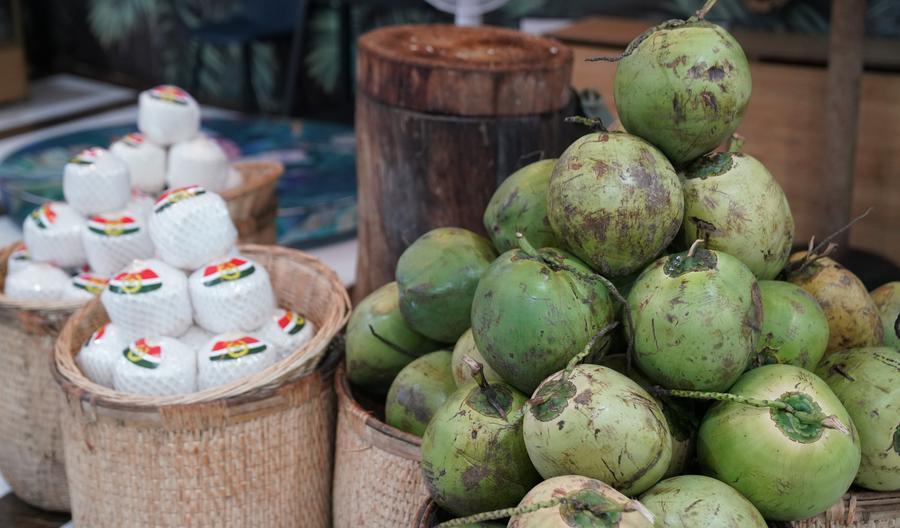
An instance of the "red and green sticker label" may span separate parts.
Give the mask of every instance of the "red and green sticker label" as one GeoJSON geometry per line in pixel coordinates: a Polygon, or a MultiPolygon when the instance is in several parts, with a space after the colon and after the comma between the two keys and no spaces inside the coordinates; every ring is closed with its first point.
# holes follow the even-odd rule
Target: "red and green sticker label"
{"type": "Polygon", "coordinates": [[[295,335],[301,331],[306,325],[306,318],[289,310],[285,310],[282,316],[277,319],[277,323],[282,330],[289,335],[295,335]]]}
{"type": "Polygon", "coordinates": [[[206,193],[205,189],[196,185],[184,187],[168,191],[162,194],[157,200],[154,206],[154,213],[159,213],[176,203],[202,195],[206,193]]]}
{"type": "Polygon", "coordinates": [[[128,146],[133,148],[137,148],[141,146],[144,142],[144,136],[140,133],[134,132],[128,134],[121,139],[121,142],[128,146]]]}
{"type": "Polygon", "coordinates": [[[103,325],[96,331],[92,335],[87,341],[84,346],[86,347],[91,345],[101,340],[105,334],[107,325],[103,325]]]}
{"type": "Polygon", "coordinates": [[[34,221],[38,228],[42,229],[46,229],[53,225],[57,218],[57,214],[53,207],[52,203],[48,202],[31,212],[31,219],[34,221]]]}
{"type": "Polygon", "coordinates": [[[107,285],[109,281],[104,278],[96,276],[84,272],[73,277],[72,282],[74,287],[88,292],[94,295],[100,294],[107,285]]]}
{"type": "Polygon", "coordinates": [[[103,236],[111,237],[115,237],[137,233],[140,229],[135,219],[129,216],[120,216],[98,215],[90,218],[88,222],[88,228],[90,232],[103,236]]]}
{"type": "Polygon", "coordinates": [[[30,260],[26,245],[23,243],[19,243],[10,255],[10,259],[14,261],[20,261],[18,262],[26,261],[30,260]]]}
{"type": "Polygon", "coordinates": [[[150,97],[157,100],[180,105],[188,105],[188,94],[182,89],[176,86],[170,85],[160,85],[150,90],[150,97]]]}
{"type": "Polygon", "coordinates": [[[146,339],[142,338],[129,345],[130,346],[123,351],[123,355],[127,360],[136,365],[144,368],[155,369],[161,364],[161,346],[148,343],[146,339]]]}
{"type": "Polygon", "coordinates": [[[90,165],[96,162],[102,154],[103,150],[98,147],[92,147],[82,151],[77,155],[71,159],[69,163],[80,165],[90,165]]]}
{"type": "Polygon", "coordinates": [[[229,259],[231,260],[208,266],[204,269],[203,278],[203,282],[204,286],[209,287],[217,285],[221,283],[240,279],[255,273],[255,268],[251,262],[238,258],[229,259]]]}
{"type": "Polygon", "coordinates": [[[124,272],[117,275],[109,281],[109,289],[112,293],[121,294],[141,294],[156,290],[162,287],[162,281],[156,273],[150,269],[144,269],[136,272],[124,272]]]}
{"type": "Polygon", "coordinates": [[[223,341],[219,341],[215,343],[210,351],[209,361],[222,361],[233,360],[250,355],[264,352],[267,348],[266,344],[250,336],[244,336],[235,340],[223,341]]]}

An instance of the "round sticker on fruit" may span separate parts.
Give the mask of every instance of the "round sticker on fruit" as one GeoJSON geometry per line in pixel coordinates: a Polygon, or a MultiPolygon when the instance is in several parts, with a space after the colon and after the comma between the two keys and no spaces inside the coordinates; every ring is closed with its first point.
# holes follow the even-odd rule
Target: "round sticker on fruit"
{"type": "Polygon", "coordinates": [[[26,245],[23,243],[19,243],[11,253],[9,258],[14,261],[21,262],[29,261],[30,259],[27,249],[26,245]]]}
{"type": "Polygon", "coordinates": [[[134,132],[128,134],[121,139],[121,143],[133,148],[139,148],[144,142],[144,136],[140,133],[134,132]]]}
{"type": "Polygon", "coordinates": [[[96,147],[91,147],[82,151],[68,162],[70,163],[80,165],[90,165],[95,163],[103,153],[103,149],[96,147]]]}
{"type": "Polygon", "coordinates": [[[203,284],[207,287],[211,287],[229,281],[238,280],[253,274],[255,269],[252,263],[240,258],[233,258],[227,261],[207,266],[204,270],[203,284]]]}
{"type": "Polygon", "coordinates": [[[196,185],[184,187],[168,191],[164,193],[159,197],[154,206],[154,213],[158,214],[176,203],[202,195],[206,193],[205,189],[196,185]]]}
{"type": "Polygon", "coordinates": [[[100,294],[107,285],[109,281],[107,279],[93,275],[87,272],[80,273],[72,279],[72,284],[77,288],[85,291],[93,295],[100,294]]]}
{"type": "Polygon", "coordinates": [[[133,217],[125,215],[121,216],[105,215],[97,215],[90,218],[88,222],[88,229],[92,232],[101,236],[114,237],[137,233],[140,229],[139,225],[133,217]]]}
{"type": "Polygon", "coordinates": [[[52,203],[48,202],[31,212],[31,216],[38,228],[42,229],[46,229],[53,225],[56,221],[57,215],[53,207],[52,203]]]}
{"type": "Polygon", "coordinates": [[[301,331],[306,325],[306,318],[289,310],[285,310],[283,315],[277,321],[280,328],[288,335],[295,335],[301,331]]]}
{"type": "Polygon", "coordinates": [[[141,294],[156,290],[162,287],[162,281],[158,275],[152,270],[148,268],[134,272],[124,272],[117,275],[109,282],[109,291],[116,294],[141,294]]]}
{"type": "Polygon", "coordinates": [[[215,343],[209,353],[209,361],[218,361],[235,360],[250,355],[264,352],[268,347],[265,343],[247,335],[234,340],[224,341],[219,341],[215,343]]]}
{"type": "Polygon", "coordinates": [[[182,89],[176,86],[170,85],[161,85],[151,89],[150,94],[151,98],[165,102],[181,105],[188,105],[188,94],[182,89]]]}
{"type": "Polygon", "coordinates": [[[127,348],[123,352],[124,357],[129,361],[134,364],[141,367],[151,369],[156,369],[161,364],[161,346],[148,343],[146,339],[142,338],[133,343],[127,348]]]}

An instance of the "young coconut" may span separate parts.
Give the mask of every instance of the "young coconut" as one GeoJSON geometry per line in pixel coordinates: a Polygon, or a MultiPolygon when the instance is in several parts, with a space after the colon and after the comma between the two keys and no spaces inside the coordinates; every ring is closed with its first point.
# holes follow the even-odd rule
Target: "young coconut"
{"type": "Polygon", "coordinates": [[[827,318],[815,298],[798,286],[787,282],[762,280],[758,282],[763,309],[762,335],[759,345],[760,362],[790,364],[812,371],[824,355],[828,342],[829,331],[827,318]]]}
{"type": "Polygon", "coordinates": [[[513,173],[497,188],[485,210],[483,220],[486,229],[496,249],[501,253],[518,247],[516,233],[521,232],[535,247],[563,247],[551,228],[547,216],[547,195],[550,176],[557,159],[544,159],[525,166],[513,173]]]}
{"type": "Polygon", "coordinates": [[[727,390],[749,366],[760,334],[762,310],[757,282],[753,274],[743,263],[728,254],[698,247],[696,243],[689,251],[662,257],[648,267],[633,286],[628,299],[634,319],[634,344],[636,365],[652,380],[667,388],[703,390],[727,390]]]}
{"type": "Polygon", "coordinates": [[[494,371],[486,361],[478,350],[475,344],[472,330],[468,329],[460,338],[457,342],[453,350],[452,357],[452,373],[457,387],[461,387],[466,384],[474,381],[471,370],[464,360],[466,356],[483,365],[483,372],[486,379],[491,382],[503,381],[502,377],[494,371]]]}
{"type": "Polygon", "coordinates": [[[650,29],[632,41],[618,62],[615,78],[614,97],[620,120],[627,131],[645,139],[660,149],[675,165],[682,165],[714,149],[725,141],[737,128],[743,118],[751,93],[751,76],[747,58],[737,41],[722,27],[702,19],[716,1],[711,0],[697,14],[686,21],[672,20],[650,29]]]}
{"type": "Polygon", "coordinates": [[[599,332],[615,318],[615,311],[607,289],[584,264],[565,252],[551,248],[536,250],[521,237],[522,249],[507,251],[493,263],[478,284],[472,305],[471,318],[473,336],[478,349],[493,369],[505,380],[529,395],[549,375],[559,370],[599,332]]]}
{"type": "Polygon", "coordinates": [[[399,310],[398,288],[396,282],[391,282],[374,291],[356,306],[347,325],[346,338],[346,365],[348,379],[355,385],[375,394],[384,394],[393,380],[403,367],[422,354],[439,349],[442,345],[411,329],[406,323],[399,310]]]}
{"type": "Polygon", "coordinates": [[[855,482],[859,486],[878,491],[900,491],[900,351],[891,347],[873,347],[834,352],[821,363],[816,371],[831,388],[846,408],[859,432],[861,444],[862,458],[855,482]]]}
{"type": "Polygon", "coordinates": [[[877,307],[859,278],[851,272],[827,256],[817,256],[814,251],[811,257],[807,258],[808,251],[801,251],[791,255],[786,272],[786,280],[801,287],[815,298],[825,314],[829,327],[829,339],[825,355],[840,350],[880,345],[883,341],[884,332],[877,307]]]}
{"type": "Polygon", "coordinates": [[[666,248],[678,232],[684,212],[683,195],[680,182],[671,164],[660,151],[641,138],[622,132],[603,131],[586,135],[572,143],[558,160],[551,175],[548,196],[548,217],[555,232],[571,251],[603,276],[609,278],[627,275],[642,268],[666,248]]]}
{"type": "Polygon", "coordinates": [[[487,383],[479,365],[471,360],[476,383],[470,383],[458,389],[435,414],[424,433],[421,446],[421,464],[423,479],[430,494],[437,504],[455,515],[469,515],[484,511],[515,506],[540,479],[530,461],[524,444],[521,420],[515,417],[526,401],[526,396],[505,383],[487,383]]]}
{"type": "Polygon", "coordinates": [[[524,417],[524,439],[531,461],[544,478],[572,474],[584,475],[607,483],[626,495],[635,495],[647,489],[661,479],[667,470],[672,456],[672,438],[659,403],[635,382],[610,368],[589,364],[581,364],[556,373],[541,384],[530,401],[530,407],[524,417]]]}
{"type": "Polygon", "coordinates": [[[396,278],[399,289],[401,313],[411,327],[429,338],[446,343],[454,343],[470,325],[469,321],[473,294],[480,278],[497,255],[488,240],[470,231],[459,228],[437,228],[423,235],[405,250],[399,259],[396,271],[396,278]]]}
{"type": "Polygon", "coordinates": [[[733,488],[713,478],[696,475],[683,475],[663,480],[639,497],[641,503],[656,516],[660,526],[666,528],[767,528],[767,523],[761,514],[752,504],[733,488]]]}
{"type": "MultiPolygon", "coordinates": [[[[662,396],[656,397],[666,419],[672,438],[672,457],[663,478],[682,475],[695,460],[696,435],[700,420],[696,411],[686,401],[662,396]]],[[[616,371],[628,377],[649,392],[654,386],[653,382],[642,373],[634,366],[629,370],[627,364],[627,358],[625,354],[615,354],[604,357],[599,363],[616,371]]]]}
{"type": "Polygon", "coordinates": [[[387,395],[385,409],[386,423],[396,428],[417,436],[421,436],[432,416],[456,389],[451,367],[451,352],[444,350],[432,352],[414,360],[401,370],[391,385],[387,395]]]}
{"type": "Polygon", "coordinates": [[[791,365],[767,365],[746,372],[726,394],[672,390],[659,392],[667,395],[722,400],[710,408],[703,420],[698,435],[698,457],[707,474],[733,487],[751,502],[767,520],[790,521],[815,516],[833,505],[849,488],[859,468],[860,458],[859,436],[847,411],[825,382],[810,372],[791,365]]]}
{"type": "Polygon", "coordinates": [[[787,199],[781,187],[764,166],[751,156],[740,153],[718,152],[703,157],[692,163],[684,173],[683,183],[685,208],[683,225],[679,235],[686,248],[696,239],[704,239],[706,248],[727,253],[739,259],[760,279],[774,279],[788,261],[794,236],[794,222],[787,199]]]}
{"type": "Polygon", "coordinates": [[[884,338],[884,345],[900,348],[900,282],[889,282],[875,289],[870,294],[878,310],[882,323],[884,338]]]}
{"type": "Polygon", "coordinates": [[[596,479],[575,475],[566,475],[551,478],[537,485],[522,499],[517,509],[528,509],[532,506],[540,506],[550,501],[561,502],[552,506],[514,515],[510,519],[508,528],[556,528],[583,527],[610,528],[654,528],[654,516],[639,501],[630,499],[610,486],[596,479]]]}

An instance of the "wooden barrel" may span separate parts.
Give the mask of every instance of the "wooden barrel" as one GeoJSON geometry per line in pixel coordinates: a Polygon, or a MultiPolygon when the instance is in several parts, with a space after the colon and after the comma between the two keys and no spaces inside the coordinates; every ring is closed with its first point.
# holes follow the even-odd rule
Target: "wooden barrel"
{"type": "Polygon", "coordinates": [[[585,130],[563,122],[564,117],[575,113],[577,102],[569,86],[572,67],[572,51],[556,41],[498,27],[461,27],[441,25],[402,25],[378,29],[360,37],[358,47],[358,83],[356,113],[359,232],[360,249],[354,295],[357,301],[379,286],[393,280],[396,262],[403,250],[422,233],[440,226],[457,226],[484,233],[481,215],[497,185],[523,164],[545,157],[556,157],[585,130]]]}

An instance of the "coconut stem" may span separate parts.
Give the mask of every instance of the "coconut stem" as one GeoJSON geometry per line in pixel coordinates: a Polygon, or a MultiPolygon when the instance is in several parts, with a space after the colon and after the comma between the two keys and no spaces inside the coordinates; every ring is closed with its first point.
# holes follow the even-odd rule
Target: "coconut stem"
{"type": "Polygon", "coordinates": [[[393,350],[413,359],[417,358],[419,356],[409,351],[397,344],[378,334],[374,329],[373,325],[369,324],[368,327],[372,335],[379,341],[393,350]]]}
{"type": "Polygon", "coordinates": [[[659,30],[666,29],[683,25],[686,21],[678,19],[671,19],[649,29],[631,41],[622,54],[617,56],[602,56],[586,58],[585,62],[617,62],[632,54],[644,40],[646,40],[650,35],[659,30]]]}
{"type": "Polygon", "coordinates": [[[797,410],[784,401],[762,399],[726,393],[665,389],[658,387],[651,387],[650,392],[656,395],[662,395],[694,399],[734,402],[760,408],[768,408],[782,411],[792,414],[802,423],[809,425],[815,425],[840,431],[849,434],[849,430],[834,416],[827,416],[821,412],[809,412],[797,410]]]}
{"type": "Polygon", "coordinates": [[[851,220],[845,225],[831,234],[813,248],[814,236],[810,241],[810,248],[805,256],[798,265],[793,267],[789,266],[785,268],[785,273],[798,273],[802,271],[809,265],[820,258],[824,257],[833,252],[836,246],[830,243],[833,239],[867,216],[873,211],[873,207],[870,206],[865,212],[851,220]]]}
{"type": "Polygon", "coordinates": [[[572,369],[583,361],[593,350],[596,344],[599,339],[606,336],[619,325],[618,321],[614,321],[607,325],[591,338],[581,352],[577,353],[567,364],[566,369],[566,374],[570,373],[572,369]]]}
{"type": "Polygon", "coordinates": [[[737,133],[733,133],[730,138],[727,147],[727,152],[732,153],[739,153],[741,152],[746,141],[745,137],[737,133]]]}
{"type": "Polygon", "coordinates": [[[693,257],[697,248],[701,243],[705,243],[706,242],[702,239],[696,239],[692,244],[689,249],[687,253],[687,257],[693,257]]]}
{"type": "Polygon", "coordinates": [[[703,20],[708,13],[714,6],[717,2],[717,0],[707,0],[704,4],[702,8],[695,13],[695,17],[699,20],[703,20]]]}
{"type": "Polygon", "coordinates": [[[516,232],[516,236],[519,249],[525,253],[530,257],[536,258],[540,258],[540,253],[530,244],[522,232],[516,232]]]}
{"type": "Polygon", "coordinates": [[[568,123],[574,123],[583,125],[594,131],[607,132],[608,130],[600,118],[590,118],[583,116],[569,116],[564,118],[564,121],[568,123]]]}
{"type": "Polygon", "coordinates": [[[537,502],[524,506],[520,506],[480,513],[465,517],[455,519],[438,524],[436,528],[449,528],[460,527],[475,523],[498,520],[510,517],[532,513],[543,509],[556,507],[562,505],[568,505],[575,510],[587,512],[597,518],[602,518],[603,514],[628,512],[636,510],[630,503],[622,507],[614,508],[607,508],[591,505],[577,499],[566,497],[558,497],[549,500],[537,502]]]}
{"type": "Polygon", "coordinates": [[[499,403],[496,392],[485,377],[484,372],[483,365],[469,356],[464,354],[463,360],[471,370],[472,376],[490,404],[498,413],[505,422],[507,419],[507,413],[499,403]]]}

